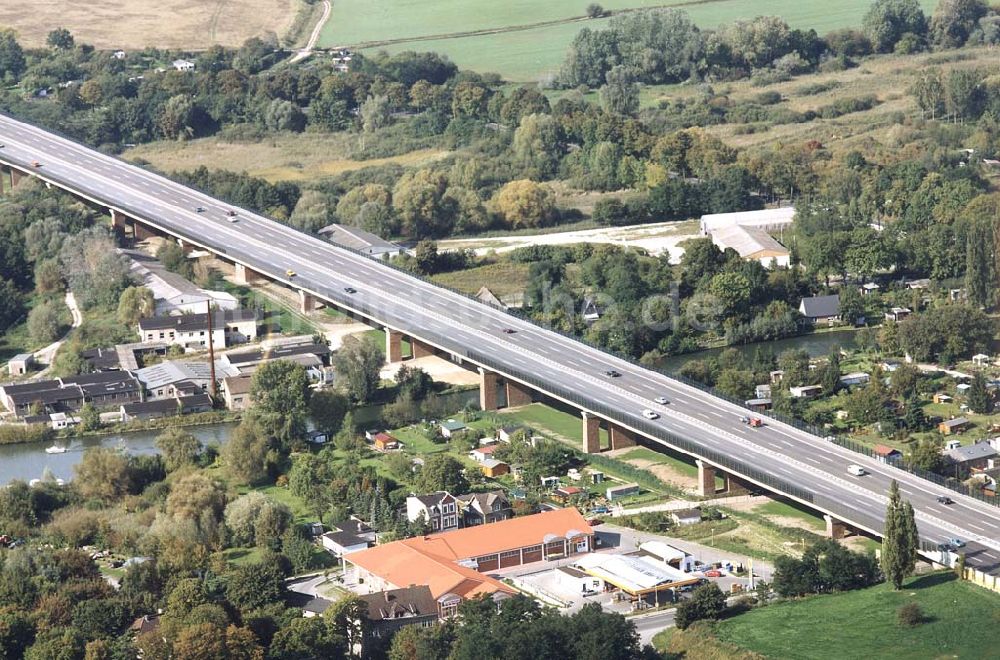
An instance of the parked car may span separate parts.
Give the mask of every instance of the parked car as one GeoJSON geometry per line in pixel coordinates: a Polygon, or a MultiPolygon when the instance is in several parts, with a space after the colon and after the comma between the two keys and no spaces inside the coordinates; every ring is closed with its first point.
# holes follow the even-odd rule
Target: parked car
{"type": "Polygon", "coordinates": [[[723,576],[722,572],[718,570],[713,569],[704,572],[704,575],[709,578],[720,578],[723,576]]]}
{"type": "Polygon", "coordinates": [[[848,466],[847,471],[850,475],[859,477],[867,474],[866,470],[861,466],[856,464],[852,464],[848,466]]]}

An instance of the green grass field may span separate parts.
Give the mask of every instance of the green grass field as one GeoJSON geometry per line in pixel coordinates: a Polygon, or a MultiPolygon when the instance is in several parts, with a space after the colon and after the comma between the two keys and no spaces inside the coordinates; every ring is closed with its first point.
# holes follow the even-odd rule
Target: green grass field
{"type": "MultiPolygon", "coordinates": [[[[576,0],[552,0],[548,2],[469,0],[438,0],[419,2],[409,0],[338,0],[320,39],[321,46],[355,45],[368,42],[408,40],[377,47],[393,52],[411,50],[440,52],[447,55],[461,67],[482,72],[496,72],[511,80],[527,82],[535,81],[557,71],[574,36],[583,28],[599,29],[607,25],[608,19],[569,22],[529,29],[463,37],[423,39],[428,36],[442,36],[471,31],[531,25],[541,22],[568,19],[582,15],[587,3],[576,0]]],[[[678,0],[606,0],[602,5],[609,10],[676,5],[684,9],[700,27],[709,28],[737,19],[766,15],[782,16],[792,27],[816,29],[820,35],[834,29],[859,25],[870,4],[870,0],[833,0],[823,3],[794,0],[703,0],[697,3],[678,0]]],[[[928,14],[936,5],[938,0],[919,0],[928,14]]]]}
{"type": "Polygon", "coordinates": [[[720,623],[716,629],[721,640],[769,657],[789,659],[868,658],[995,658],[997,617],[1000,612],[1000,596],[968,583],[956,581],[950,573],[937,573],[911,579],[902,591],[896,592],[886,585],[849,593],[816,597],[768,606],[720,623]],[[901,627],[897,621],[897,610],[909,601],[918,603],[929,620],[915,628],[901,627]]]}

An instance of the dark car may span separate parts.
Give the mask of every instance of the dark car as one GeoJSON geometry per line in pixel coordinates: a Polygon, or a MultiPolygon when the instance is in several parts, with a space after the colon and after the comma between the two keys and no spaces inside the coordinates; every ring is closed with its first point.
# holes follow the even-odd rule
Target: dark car
{"type": "Polygon", "coordinates": [[[349,294],[353,294],[357,292],[356,288],[350,287],[346,287],[345,286],[344,291],[349,294]]]}
{"type": "Polygon", "coordinates": [[[196,212],[201,213],[205,212],[205,208],[200,206],[197,206],[195,210],[196,212]]]}
{"type": "Polygon", "coordinates": [[[621,376],[621,373],[615,370],[607,370],[606,372],[605,370],[605,375],[612,378],[616,378],[621,376]]]}
{"type": "Polygon", "coordinates": [[[945,505],[949,505],[953,504],[953,500],[947,496],[939,496],[936,498],[938,503],[945,505]]]}
{"type": "Polygon", "coordinates": [[[502,331],[505,334],[512,334],[516,332],[514,329],[510,328],[503,328],[502,331]]]}
{"type": "Polygon", "coordinates": [[[230,217],[233,217],[237,215],[236,211],[229,209],[231,210],[226,210],[226,215],[230,217]]]}

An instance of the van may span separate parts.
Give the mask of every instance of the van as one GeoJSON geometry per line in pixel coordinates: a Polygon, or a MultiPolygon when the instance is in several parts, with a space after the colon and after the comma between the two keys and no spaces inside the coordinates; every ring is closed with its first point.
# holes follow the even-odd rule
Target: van
{"type": "Polygon", "coordinates": [[[853,465],[849,465],[847,470],[850,475],[861,477],[867,474],[866,470],[862,467],[856,464],[851,464],[853,465]]]}

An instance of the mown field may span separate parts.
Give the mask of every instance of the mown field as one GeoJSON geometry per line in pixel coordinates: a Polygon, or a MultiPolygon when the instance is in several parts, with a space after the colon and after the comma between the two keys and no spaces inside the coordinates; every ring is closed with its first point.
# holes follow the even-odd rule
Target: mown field
{"type": "MultiPolygon", "coordinates": [[[[609,19],[573,21],[584,14],[587,3],[582,0],[552,0],[548,2],[473,0],[338,0],[320,40],[322,46],[355,45],[372,42],[389,51],[424,50],[445,53],[461,67],[483,72],[496,72],[513,81],[535,81],[557,71],[574,36],[582,27],[603,28],[609,19]],[[568,21],[527,30],[519,28],[549,21],[568,21]],[[470,36],[457,36],[461,33],[494,29],[495,33],[470,36]]],[[[870,0],[830,0],[826,2],[805,2],[797,0],[608,0],[599,4],[610,10],[671,6],[682,8],[702,27],[711,28],[728,21],[762,15],[779,15],[794,27],[815,29],[821,34],[834,29],[859,25],[864,13],[870,5],[870,0]]],[[[931,12],[937,0],[920,0],[925,10],[931,12]]]]}
{"type": "Polygon", "coordinates": [[[302,0],[234,0],[210,2],[191,0],[94,0],[87,2],[67,2],[63,0],[31,0],[27,2],[0,2],[0,27],[13,27],[17,32],[21,43],[26,46],[44,46],[47,32],[59,27],[69,29],[79,42],[89,43],[100,49],[152,47],[201,50],[215,44],[237,46],[250,37],[272,32],[282,36],[288,31],[303,4],[302,0]]]}

